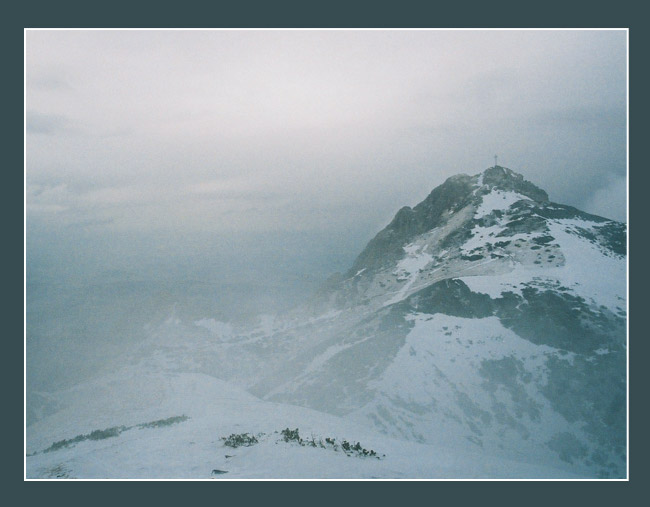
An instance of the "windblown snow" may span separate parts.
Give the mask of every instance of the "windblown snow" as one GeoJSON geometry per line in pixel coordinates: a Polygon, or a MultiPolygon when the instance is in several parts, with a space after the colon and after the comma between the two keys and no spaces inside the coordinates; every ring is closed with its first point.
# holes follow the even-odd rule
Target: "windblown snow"
{"type": "Polygon", "coordinates": [[[173,310],[167,320],[143,330],[143,339],[125,350],[120,365],[69,389],[38,393],[40,418],[26,428],[26,477],[42,479],[103,478],[185,478],[222,480],[242,478],[579,478],[626,477],[626,339],[627,287],[624,225],[543,200],[544,193],[509,170],[495,166],[476,176],[448,179],[454,201],[441,211],[434,204],[410,211],[417,221],[382,237],[397,242],[388,262],[357,266],[316,299],[284,315],[263,315],[256,324],[245,328],[209,315],[185,323],[173,310]],[[427,216],[435,217],[425,232],[411,233],[427,216]]]}
{"type": "Polygon", "coordinates": [[[409,290],[418,279],[419,272],[432,262],[433,258],[430,254],[423,252],[426,245],[411,244],[404,247],[406,255],[398,264],[394,274],[400,277],[406,278],[406,282],[400,289],[395,296],[383,305],[389,305],[404,299],[409,290]]]}

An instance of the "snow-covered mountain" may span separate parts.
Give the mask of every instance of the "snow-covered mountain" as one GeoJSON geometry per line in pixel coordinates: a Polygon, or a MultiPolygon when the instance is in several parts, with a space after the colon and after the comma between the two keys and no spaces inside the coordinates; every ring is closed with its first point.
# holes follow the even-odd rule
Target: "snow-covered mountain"
{"type": "Polygon", "coordinates": [[[208,460],[223,432],[258,432],[261,441],[249,448],[234,477],[626,477],[626,225],[550,202],[546,193],[509,169],[495,166],[477,175],[451,177],[414,208],[403,207],[388,226],[369,243],[346,274],[333,276],[313,300],[285,316],[265,319],[256,330],[238,330],[208,318],[187,323],[171,317],[163,326],[148,330],[149,339],[129,355],[130,368],[65,393],[46,393],[51,414],[28,428],[28,476],[46,476],[58,467],[58,456],[68,455],[60,464],[69,476],[204,476],[208,461],[220,469],[231,465],[208,460]],[[189,453],[183,463],[160,474],[144,462],[140,468],[104,468],[86,468],[77,448],[96,459],[113,451],[121,457],[137,434],[153,448],[143,454],[165,455],[157,446],[172,445],[189,453]],[[319,438],[366,440],[386,457],[371,461],[362,456],[337,469],[342,454],[322,448],[307,449],[293,442],[297,454],[287,451],[278,430],[301,425],[319,438]],[[84,437],[70,444],[70,439],[112,427],[127,428],[100,443],[84,437]],[[144,391],[148,379],[166,387],[157,406],[144,391]],[[183,415],[191,418],[163,430],[145,423],[183,415]],[[202,446],[200,451],[176,439],[188,438],[191,425],[202,446]],[[296,459],[293,466],[273,467],[273,452],[281,452],[282,461],[296,459]],[[201,473],[189,465],[193,451],[202,458],[201,473]],[[97,400],[106,409],[79,408],[86,399],[97,400]],[[47,446],[63,439],[68,445],[43,453],[47,446]],[[146,432],[177,432],[144,438],[146,432]],[[206,392],[182,386],[202,384],[206,392]]]}

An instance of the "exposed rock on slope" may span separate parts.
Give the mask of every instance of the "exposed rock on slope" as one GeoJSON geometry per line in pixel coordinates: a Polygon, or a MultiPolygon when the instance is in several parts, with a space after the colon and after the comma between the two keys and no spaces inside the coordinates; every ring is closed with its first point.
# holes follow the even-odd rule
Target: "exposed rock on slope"
{"type": "Polygon", "coordinates": [[[477,446],[527,455],[532,459],[559,459],[591,468],[597,476],[621,476],[625,474],[626,396],[626,225],[548,201],[548,194],[509,169],[495,166],[475,176],[460,175],[450,178],[413,209],[406,207],[367,246],[347,273],[322,291],[317,306],[322,314],[318,323],[304,324],[272,339],[301,344],[289,361],[295,374],[275,374],[254,385],[255,392],[270,399],[288,401],[368,421],[389,434],[431,443],[442,435],[472,442],[477,446]]]}
{"type": "MultiPolygon", "coordinates": [[[[88,384],[51,398],[66,408],[28,428],[29,449],[36,450],[97,428],[136,424],[182,414],[191,416],[167,446],[173,456],[186,455],[188,435],[202,435],[205,470],[223,470],[227,463],[212,463],[213,425],[228,420],[224,432],[269,431],[269,421],[290,413],[283,425],[299,417],[323,433],[330,426],[368,429],[368,438],[385,437],[385,453],[418,458],[387,458],[378,469],[349,468],[324,470],[322,476],[401,477],[520,477],[531,471],[531,477],[626,477],[626,225],[548,201],[546,193],[507,168],[494,167],[474,176],[460,175],[447,180],[414,208],[404,208],[366,247],[346,274],[331,279],[314,301],[282,319],[267,319],[260,327],[246,332],[206,319],[186,324],[173,317],[150,332],[149,339],[127,357],[130,367],[96,385],[88,384]],[[267,402],[282,402],[322,411],[317,413],[267,402]],[[156,377],[169,383],[162,397],[156,377]],[[249,391],[241,396],[231,383],[249,391]],[[105,411],[108,400],[119,408],[105,411]],[[120,385],[127,394],[113,396],[120,385]]],[[[105,471],[93,469],[115,448],[87,448],[88,456],[81,455],[85,442],[69,452],[67,464],[96,477],[105,471]]],[[[266,449],[229,476],[273,476],[277,447],[270,440],[266,449]]],[[[49,453],[28,458],[38,477],[60,472],[60,457],[49,453]]],[[[142,474],[141,462],[132,462],[131,472],[142,474]]],[[[323,461],[308,462],[315,468],[298,470],[308,475],[323,461]]],[[[156,449],[160,440],[153,434],[148,449],[156,449]]],[[[135,432],[124,432],[123,438],[137,440],[135,432]]],[[[181,476],[193,473],[186,463],[181,476]]],[[[296,473],[294,467],[279,476],[296,473]]],[[[122,473],[118,465],[111,473],[122,473]]]]}

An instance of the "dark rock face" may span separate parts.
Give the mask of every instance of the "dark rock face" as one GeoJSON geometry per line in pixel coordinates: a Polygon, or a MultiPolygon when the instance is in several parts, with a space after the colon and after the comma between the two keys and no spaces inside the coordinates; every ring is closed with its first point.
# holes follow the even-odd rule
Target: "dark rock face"
{"type": "Polygon", "coordinates": [[[414,211],[409,207],[403,207],[398,212],[389,225],[381,231],[371,240],[363,251],[357,258],[351,269],[347,273],[348,276],[352,276],[361,269],[365,268],[371,270],[381,267],[397,260],[402,254],[402,248],[404,244],[408,243],[409,239],[420,233],[417,224],[414,211]]]}
{"type": "MultiPolygon", "coordinates": [[[[626,317],[623,279],[627,236],[626,225],[548,201],[547,193],[507,168],[496,166],[474,176],[460,175],[447,179],[415,207],[402,207],[391,222],[370,241],[347,274],[331,277],[321,295],[327,309],[358,316],[320,341],[317,353],[326,358],[318,369],[301,378],[298,390],[273,396],[342,415],[360,409],[380,429],[426,442],[428,432],[448,424],[455,431],[462,427],[462,437],[481,447],[495,444],[503,448],[527,449],[542,457],[555,452],[554,458],[579,467],[589,467],[590,473],[604,478],[625,476],[626,428],[626,317]],[[475,380],[467,383],[445,367],[450,361],[475,380]],[[594,262],[593,278],[607,274],[605,285],[592,286],[589,262],[594,262]],[[420,373],[416,385],[400,379],[408,377],[412,370],[420,373]]],[[[314,349],[296,357],[293,363],[310,364],[314,349]]]]}
{"type": "Polygon", "coordinates": [[[609,222],[597,228],[600,234],[600,237],[603,243],[614,253],[620,255],[626,255],[627,251],[627,229],[625,223],[609,222]]]}
{"type": "Polygon", "coordinates": [[[547,193],[511,170],[497,166],[483,172],[483,184],[485,188],[476,192],[479,176],[458,175],[449,178],[441,185],[437,187],[420,203],[413,208],[402,207],[388,226],[377,234],[360,254],[347,275],[352,276],[361,269],[365,268],[371,271],[390,264],[403,254],[402,248],[418,235],[443,225],[448,220],[450,213],[455,213],[470,204],[480,202],[480,195],[494,188],[506,191],[515,191],[540,203],[549,202],[547,193]]]}
{"type": "MultiPolygon", "coordinates": [[[[544,345],[558,350],[571,360],[562,360],[552,356],[547,360],[548,375],[546,384],[540,386],[540,391],[556,412],[572,423],[579,423],[595,444],[588,449],[571,433],[559,433],[546,445],[557,452],[561,459],[569,463],[580,462],[594,467],[602,478],[620,474],[620,463],[625,460],[626,396],[625,382],[626,360],[625,347],[626,319],[612,313],[603,308],[594,308],[581,299],[558,290],[546,290],[530,287],[522,289],[522,296],[506,292],[500,298],[492,299],[488,295],[472,292],[461,280],[453,279],[439,282],[420,291],[401,303],[404,314],[411,312],[438,313],[468,318],[498,317],[503,326],[513,331],[519,336],[537,345],[544,345]]],[[[499,387],[509,392],[514,405],[534,421],[539,418],[539,408],[525,394],[521,387],[530,381],[530,376],[518,361],[510,357],[498,360],[483,360],[480,373],[486,379],[483,387],[490,393],[499,387]]],[[[509,420],[504,414],[501,423],[521,429],[515,422],[522,417],[509,420]]]]}
{"type": "Polygon", "coordinates": [[[539,290],[535,288],[523,288],[523,297],[507,294],[495,301],[495,313],[501,320],[505,327],[512,329],[520,336],[536,344],[546,345],[576,353],[591,353],[602,347],[620,347],[625,338],[625,320],[605,310],[592,308],[581,298],[553,290],[539,290]]]}
{"type": "Polygon", "coordinates": [[[499,166],[494,166],[484,171],[483,176],[483,184],[506,191],[512,191],[517,192],[539,202],[546,202],[549,200],[546,192],[523,178],[523,176],[514,172],[509,169],[499,166]]]}
{"type": "Polygon", "coordinates": [[[433,190],[425,200],[413,208],[416,227],[418,234],[425,232],[440,225],[442,215],[446,212],[452,211],[456,212],[472,202],[475,179],[466,175],[458,175],[448,179],[441,185],[433,190]]]}
{"type": "Polygon", "coordinates": [[[506,291],[499,299],[492,299],[486,294],[474,293],[459,279],[447,279],[431,285],[412,295],[402,304],[404,312],[419,312],[431,314],[439,313],[466,318],[483,318],[496,315],[505,327],[514,331],[517,335],[538,345],[545,345],[575,353],[592,353],[599,348],[621,349],[625,340],[625,319],[601,308],[592,308],[581,298],[553,290],[542,290],[528,286],[522,290],[523,297],[506,291]]]}
{"type": "Polygon", "coordinates": [[[435,283],[410,297],[411,309],[415,311],[431,314],[439,313],[466,318],[483,318],[494,314],[494,304],[488,295],[472,293],[465,283],[456,279],[448,279],[435,283]]]}
{"type": "Polygon", "coordinates": [[[426,199],[413,208],[407,207],[400,209],[390,224],[373,238],[358,257],[349,272],[352,275],[362,268],[373,270],[389,264],[399,258],[403,252],[401,248],[416,236],[441,225],[443,221],[443,215],[451,211],[457,211],[471,202],[474,178],[466,175],[450,177],[441,185],[433,190],[426,199]]]}

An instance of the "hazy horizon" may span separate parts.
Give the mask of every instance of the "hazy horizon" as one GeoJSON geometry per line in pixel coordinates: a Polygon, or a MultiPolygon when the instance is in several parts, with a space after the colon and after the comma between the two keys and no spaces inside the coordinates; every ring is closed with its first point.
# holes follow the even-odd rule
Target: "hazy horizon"
{"type": "MultiPolygon", "coordinates": [[[[242,259],[254,244],[280,252],[288,238],[304,239],[305,255],[292,257],[292,263],[313,258],[304,272],[345,269],[363,247],[405,205],[414,206],[451,174],[479,172],[493,164],[493,157],[547,191],[552,200],[609,218],[626,221],[626,30],[479,31],[419,30],[260,30],[133,31],[115,30],[28,30],[26,40],[27,222],[28,278],[39,265],[58,266],[74,258],[77,268],[102,273],[102,267],[146,272],[148,264],[186,258],[195,266],[215,253],[242,259]]],[[[247,267],[266,269],[261,259],[247,267]]]]}
{"type": "Polygon", "coordinates": [[[68,375],[74,352],[88,358],[88,368],[138,336],[143,324],[175,308],[189,317],[208,316],[233,320],[286,309],[308,298],[332,273],[347,270],[369,240],[387,224],[401,207],[416,205],[447,178],[458,173],[475,174],[494,164],[494,158],[548,192],[551,199],[595,214],[626,221],[627,34],[626,30],[368,30],[31,30],[26,30],[26,222],[28,370],[31,388],[41,387],[59,375],[68,375]]]}

